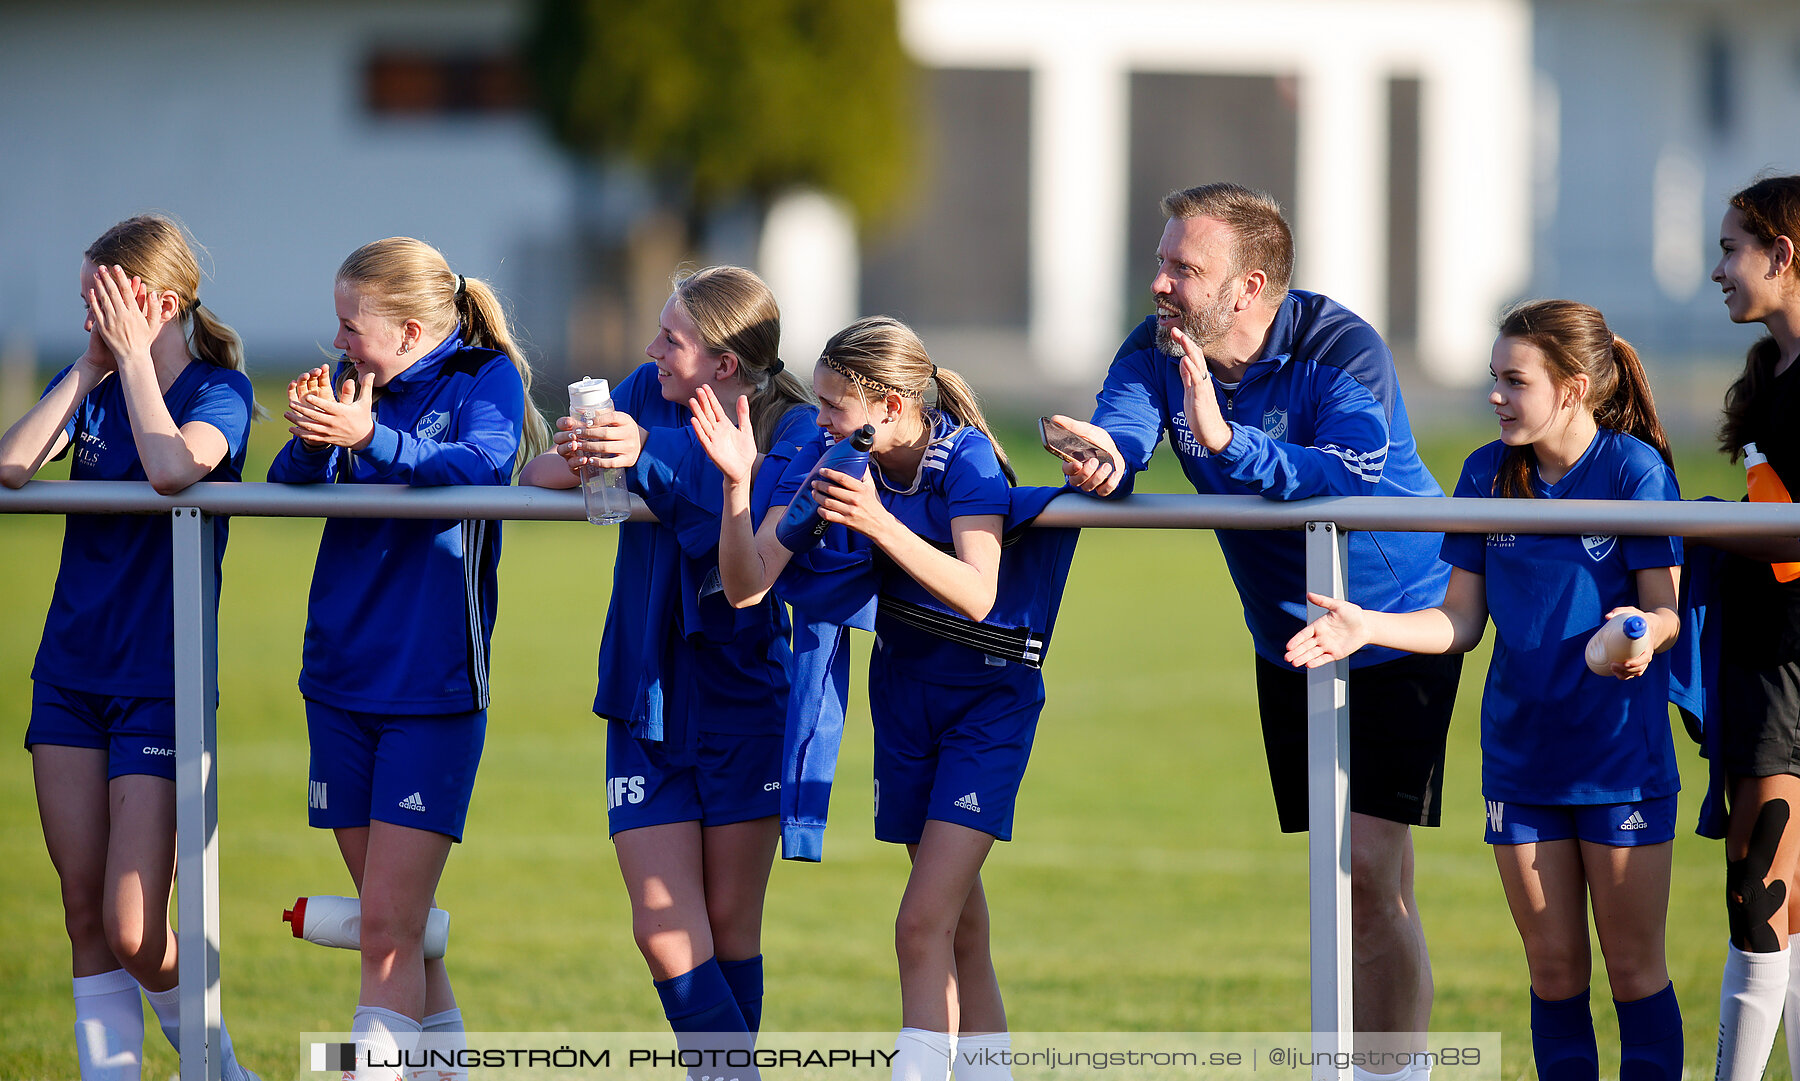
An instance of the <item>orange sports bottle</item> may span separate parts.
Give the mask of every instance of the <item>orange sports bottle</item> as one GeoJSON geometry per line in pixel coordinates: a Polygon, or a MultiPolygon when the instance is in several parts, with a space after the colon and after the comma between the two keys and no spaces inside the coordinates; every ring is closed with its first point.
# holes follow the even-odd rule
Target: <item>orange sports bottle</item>
{"type": "MultiPolygon", "coordinates": [[[[1754,502],[1789,503],[1793,501],[1783,482],[1753,441],[1744,445],[1743,449],[1749,499],[1754,502]]],[[[1772,569],[1778,581],[1790,582],[1800,577],[1800,562],[1772,563],[1772,569]]]]}

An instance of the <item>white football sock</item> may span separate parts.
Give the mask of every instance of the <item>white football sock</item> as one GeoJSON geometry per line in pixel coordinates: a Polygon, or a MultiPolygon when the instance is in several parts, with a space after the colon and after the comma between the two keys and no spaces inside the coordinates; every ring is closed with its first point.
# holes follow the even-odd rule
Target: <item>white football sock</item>
{"type": "Polygon", "coordinates": [[[1780,1022],[1787,988],[1791,951],[1787,949],[1772,953],[1747,953],[1729,944],[1721,985],[1719,1038],[1714,1081],[1761,1081],[1780,1022]]]}
{"type": "Polygon", "coordinates": [[[951,1039],[948,1033],[912,1028],[902,1028],[897,1036],[892,1072],[892,1081],[946,1081],[950,1072],[951,1039]]]}
{"type": "MultiPolygon", "coordinates": [[[[380,1063],[400,1063],[405,1053],[416,1050],[421,1031],[420,1023],[398,1012],[379,1007],[358,1004],[351,1033],[356,1043],[360,1062],[366,1064],[371,1058],[380,1063]]],[[[365,1066],[356,1072],[356,1081],[407,1081],[407,1070],[403,1065],[365,1066]]]]}
{"type": "Polygon", "coordinates": [[[144,1031],[143,1014],[136,981],[122,968],[99,974],[73,978],[72,987],[75,1010],[74,1030],[81,1081],[139,1081],[144,1031]]]}
{"type": "MultiPolygon", "coordinates": [[[[143,995],[149,1002],[158,1020],[159,1026],[179,1057],[180,1051],[179,1035],[180,1029],[180,991],[178,985],[157,993],[144,987],[143,995]]],[[[254,1077],[237,1061],[229,1034],[221,1018],[220,1031],[221,1081],[247,1081],[254,1077]]]]}
{"type": "MultiPolygon", "coordinates": [[[[456,1054],[467,1048],[463,1017],[458,1007],[423,1017],[421,1024],[422,1033],[418,1047],[421,1052],[435,1052],[439,1054],[456,1054]]],[[[458,1065],[446,1065],[434,1060],[429,1065],[413,1070],[410,1081],[467,1081],[468,1071],[458,1065]]]]}
{"type": "Polygon", "coordinates": [[[1010,1032],[994,1032],[958,1035],[955,1042],[955,1052],[952,1058],[952,1073],[956,1081],[1013,1081],[1010,1063],[1005,1054],[1011,1050],[1010,1032]]]}

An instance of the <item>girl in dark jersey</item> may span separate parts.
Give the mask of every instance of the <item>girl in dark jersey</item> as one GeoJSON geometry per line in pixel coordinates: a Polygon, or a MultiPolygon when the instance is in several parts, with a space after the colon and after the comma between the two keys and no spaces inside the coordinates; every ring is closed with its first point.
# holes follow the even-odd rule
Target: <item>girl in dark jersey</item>
{"type": "MultiPolygon", "coordinates": [[[[1762,1075],[1786,1001],[1791,1059],[1800,1060],[1795,1038],[1800,1032],[1800,980],[1790,976],[1790,935],[1800,930],[1800,907],[1792,898],[1800,859],[1800,661],[1800,581],[1780,583],[1770,567],[1769,542],[1709,543],[1730,549],[1721,566],[1718,596],[1722,627],[1718,676],[1719,763],[1727,779],[1729,817],[1726,831],[1728,952],[1723,974],[1717,1078],[1740,1081],[1762,1075]]],[[[1800,273],[1796,272],[1795,244],[1800,240],[1800,175],[1762,179],[1731,197],[1720,228],[1721,256],[1710,277],[1721,286],[1728,315],[1736,323],[1761,323],[1769,333],[1750,347],[1742,374],[1726,393],[1720,449],[1735,461],[1752,442],[1793,492],[1800,480],[1800,367],[1800,273]]]]}

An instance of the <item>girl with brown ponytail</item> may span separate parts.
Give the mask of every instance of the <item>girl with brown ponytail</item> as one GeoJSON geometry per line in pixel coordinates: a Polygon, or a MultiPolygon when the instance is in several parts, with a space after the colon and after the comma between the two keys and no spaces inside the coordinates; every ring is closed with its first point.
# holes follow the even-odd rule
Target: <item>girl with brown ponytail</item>
{"type": "MultiPolygon", "coordinates": [[[[1729,940],[1721,990],[1718,1081],[1741,1081],[1762,1076],[1785,1007],[1790,1065],[1800,1070],[1800,975],[1794,974],[1793,935],[1800,931],[1800,904],[1793,893],[1800,884],[1800,581],[1781,582],[1774,575],[1769,561],[1793,559],[1791,542],[1766,539],[1708,542],[1725,550],[1717,584],[1721,632],[1717,681],[1717,743],[1708,731],[1716,771],[1722,767],[1729,811],[1725,829],[1729,940]]],[[[1721,256],[1710,277],[1721,287],[1727,315],[1735,323],[1761,323],[1768,333],[1750,346],[1742,373],[1725,394],[1720,450],[1735,461],[1752,443],[1793,493],[1800,486],[1800,301],[1800,271],[1796,267],[1796,243],[1800,241],[1800,175],[1761,178],[1729,199],[1719,233],[1721,256]]]]}
{"type": "Polygon", "coordinates": [[[868,687],[875,733],[876,837],[906,846],[914,859],[895,925],[902,1013],[892,1073],[896,1081],[945,1078],[955,1033],[958,1078],[1004,1076],[985,1053],[1009,1047],[1006,1014],[989,947],[989,915],[979,873],[995,840],[1011,839],[1013,809],[1044,699],[1042,673],[1033,661],[999,655],[997,629],[984,622],[997,603],[1004,521],[1012,506],[1012,473],[966,382],[936,365],[910,327],[880,316],[860,320],[831,337],[812,372],[823,436],[791,464],[753,536],[750,479],[757,451],[748,431],[749,405],[739,399],[734,422],[717,397],[703,390],[694,405],[696,431],[726,479],[719,565],[724,592],[739,605],[763,600],[792,555],[777,535],[777,523],[827,446],[869,425],[874,433],[868,471],[859,477],[824,468],[812,482],[821,519],[867,538],[896,568],[881,578],[868,687]]]}
{"type": "MultiPolygon", "coordinates": [[[[1443,605],[1415,612],[1383,613],[1312,593],[1308,599],[1328,612],[1288,642],[1288,661],[1307,668],[1340,660],[1368,643],[1419,653],[1465,652],[1478,643],[1491,616],[1497,637],[1482,706],[1483,789],[1489,811],[1487,835],[1528,961],[1534,1054],[1540,1078],[1593,1078],[1600,1072],[1589,1004],[1589,900],[1603,951],[1621,1039],[1620,1077],[1678,1079],[1682,1072],[1681,1017],[1666,963],[1664,939],[1679,781],[1667,713],[1670,665],[1663,655],[1680,633],[1675,608],[1683,544],[1674,537],[1446,534],[1440,556],[1453,567],[1443,605]],[[1641,618],[1635,628],[1652,646],[1597,676],[1583,656],[1588,640],[1605,620],[1641,618]]],[[[1504,316],[1490,362],[1501,438],[1469,455],[1454,494],[1465,497],[1679,499],[1668,450],[1638,354],[1588,305],[1548,299],[1523,305],[1504,316]]]]}
{"type": "MultiPolygon", "coordinates": [[[[58,873],[73,963],[76,1045],[82,1081],[137,1081],[144,1031],[140,987],[172,1045],[178,1047],[177,945],[167,920],[174,865],[175,789],[170,523],[166,516],[68,515],[59,574],[33,674],[33,707],[26,735],[47,847],[58,873]]],[[[0,438],[0,482],[17,489],[50,460],[72,451],[71,480],[147,480],[159,493],[172,494],[199,480],[240,480],[254,403],[238,336],[201,304],[199,267],[183,229],[169,218],[142,215],[114,225],[84,252],[77,290],[87,312],[88,350],[53,379],[39,402],[0,438]]],[[[222,1028],[223,1078],[238,1081],[247,1076],[222,1028]]],[[[226,518],[214,518],[216,579],[226,547],[226,518]]]]}
{"type": "MultiPolygon", "coordinates": [[[[464,1026],[442,958],[425,959],[421,937],[451,845],[460,840],[485,735],[489,645],[495,618],[501,534],[498,522],[332,518],[325,524],[311,590],[300,680],[311,743],[309,822],[332,831],[361,900],[361,987],[352,1026],[368,1064],[358,1078],[388,1081],[396,1071],[375,1069],[425,1040],[427,1051],[458,1051],[464,1026]]],[[[413,238],[393,237],[364,245],[342,262],[334,282],[339,370],[313,369],[289,384],[287,418],[293,436],[269,468],[270,481],[506,486],[518,465],[548,444],[546,426],[530,400],[531,371],[509,332],[498,298],[484,282],[455,273],[436,249],[413,238]]]]}

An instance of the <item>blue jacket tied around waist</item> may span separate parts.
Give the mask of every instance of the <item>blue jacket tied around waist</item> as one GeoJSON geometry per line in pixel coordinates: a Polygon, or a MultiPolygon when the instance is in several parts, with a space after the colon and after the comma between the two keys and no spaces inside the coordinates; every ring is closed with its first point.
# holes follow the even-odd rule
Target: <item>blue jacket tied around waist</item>
{"type": "MultiPolygon", "coordinates": [[[[781,801],[783,857],[790,860],[819,861],[848,698],[849,666],[848,629],[873,629],[885,577],[903,573],[874,558],[874,546],[864,537],[835,524],[827,529],[819,546],[795,555],[776,583],[775,591],[794,608],[792,686],[785,733],[781,801]]],[[[1006,517],[996,599],[982,626],[1027,631],[1039,644],[1039,663],[1052,631],[1079,533],[1071,528],[1028,528],[1048,503],[1068,489],[1028,487],[1011,489],[1012,508],[1006,517]]],[[[954,621],[968,622],[942,605],[928,604],[954,621]]]]}

